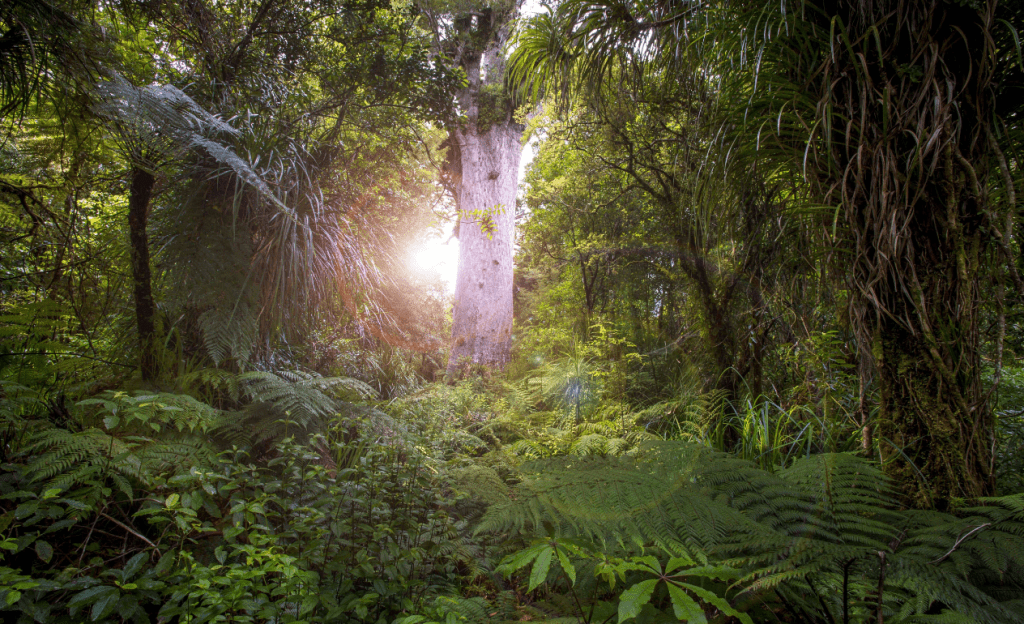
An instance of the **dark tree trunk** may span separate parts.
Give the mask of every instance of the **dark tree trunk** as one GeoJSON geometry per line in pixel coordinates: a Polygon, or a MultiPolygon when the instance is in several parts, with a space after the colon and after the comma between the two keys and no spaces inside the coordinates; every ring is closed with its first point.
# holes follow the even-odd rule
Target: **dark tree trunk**
{"type": "Polygon", "coordinates": [[[882,455],[888,460],[887,470],[910,505],[946,509],[957,499],[969,499],[993,492],[991,461],[993,419],[980,378],[979,321],[978,314],[980,303],[978,277],[982,242],[977,221],[963,218],[974,211],[959,202],[960,193],[953,193],[953,210],[938,204],[930,210],[918,205],[916,218],[911,220],[915,269],[907,276],[902,289],[891,283],[885,303],[892,315],[872,315],[866,319],[873,327],[873,350],[880,392],[879,418],[877,428],[882,455]]]}
{"type": "Polygon", "coordinates": [[[814,176],[826,203],[841,201],[848,228],[839,236],[850,298],[851,324],[862,347],[873,355],[880,395],[877,440],[887,472],[908,506],[946,508],[993,491],[992,466],[993,416],[980,375],[980,286],[983,259],[992,240],[989,195],[992,155],[999,150],[993,127],[995,100],[994,0],[953,5],[939,0],[868,2],[842,0],[821,5],[827,10],[800,26],[834,34],[818,47],[825,50],[854,41],[847,54],[820,54],[804,84],[818,104],[808,117],[829,115],[820,134],[795,147],[804,155],[809,144],[823,152],[813,160],[814,176]]]}
{"type": "Polygon", "coordinates": [[[140,348],[140,366],[142,379],[146,381],[154,380],[158,373],[156,353],[155,308],[152,292],[151,275],[147,228],[149,207],[155,182],[154,176],[145,170],[134,168],[131,173],[131,180],[128,215],[130,240],[130,258],[132,270],[137,326],[140,348]]]}

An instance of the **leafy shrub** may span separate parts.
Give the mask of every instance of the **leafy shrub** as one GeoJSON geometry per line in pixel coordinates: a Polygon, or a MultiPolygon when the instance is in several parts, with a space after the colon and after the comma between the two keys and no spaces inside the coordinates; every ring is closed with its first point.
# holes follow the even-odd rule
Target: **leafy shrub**
{"type": "Polygon", "coordinates": [[[475,565],[473,546],[464,535],[467,528],[444,511],[449,503],[438,480],[438,465],[411,446],[339,439],[331,443],[318,435],[306,446],[285,439],[270,462],[256,463],[244,451],[227,451],[210,466],[152,475],[127,493],[113,487],[113,463],[66,488],[32,477],[31,463],[7,463],[0,483],[5,512],[0,518],[5,534],[0,546],[7,553],[0,569],[0,606],[19,622],[105,622],[162,620],[189,622],[389,622],[401,614],[427,608],[475,565]],[[59,543],[76,544],[72,550],[53,546],[59,543]]]}

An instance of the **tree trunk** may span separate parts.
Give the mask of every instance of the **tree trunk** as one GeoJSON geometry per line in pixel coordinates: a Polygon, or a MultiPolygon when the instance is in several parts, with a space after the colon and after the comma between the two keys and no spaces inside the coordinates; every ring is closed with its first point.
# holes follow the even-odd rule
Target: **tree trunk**
{"type": "Polygon", "coordinates": [[[880,393],[876,440],[893,484],[908,506],[950,508],[961,500],[992,494],[993,417],[988,394],[981,381],[980,331],[982,263],[992,242],[991,211],[1001,209],[990,197],[997,110],[1000,96],[996,72],[1001,53],[995,48],[995,0],[961,4],[930,0],[866,2],[843,0],[817,3],[822,12],[807,11],[789,51],[817,50],[797,63],[789,53],[777,58],[788,68],[802,68],[793,82],[812,96],[799,101],[815,103],[806,109],[799,127],[816,127],[809,140],[792,144],[826,206],[840,201],[847,225],[836,236],[849,293],[851,324],[860,346],[873,356],[880,393]],[[815,36],[815,47],[808,47],[806,36],[815,36]],[[832,54],[845,44],[848,52],[832,54]]]}
{"type": "Polygon", "coordinates": [[[963,389],[949,384],[937,367],[923,340],[890,321],[877,334],[875,353],[880,392],[880,407],[877,425],[880,446],[887,472],[908,506],[946,510],[956,506],[955,500],[971,499],[993,492],[990,477],[991,411],[976,408],[977,413],[964,415],[955,397],[963,397],[963,389]]]}
{"type": "Polygon", "coordinates": [[[128,215],[130,240],[130,258],[132,269],[137,325],[140,344],[140,367],[143,380],[149,381],[155,378],[158,372],[156,353],[155,318],[155,306],[153,302],[147,228],[149,206],[155,182],[154,176],[145,170],[132,168],[128,215]]]}
{"type": "Polygon", "coordinates": [[[462,377],[472,366],[503,369],[510,357],[513,314],[513,251],[516,196],[523,127],[512,122],[512,99],[503,91],[504,61],[501,51],[508,33],[508,21],[516,14],[487,8],[479,12],[456,15],[455,27],[462,37],[477,44],[461,47],[459,63],[466,72],[467,82],[458,95],[458,103],[466,119],[451,131],[450,140],[453,144],[448,156],[456,174],[459,223],[460,256],[453,313],[452,347],[447,368],[448,379],[462,377]]]}
{"type": "Polygon", "coordinates": [[[472,127],[456,130],[461,160],[461,183],[459,187],[459,227],[460,255],[453,314],[452,347],[447,370],[449,377],[461,376],[472,364],[503,369],[510,357],[513,310],[513,249],[517,180],[521,150],[522,128],[517,123],[493,123],[485,132],[477,132],[472,127]]]}
{"type": "Polygon", "coordinates": [[[953,205],[916,206],[914,218],[909,221],[915,266],[900,290],[894,283],[876,292],[885,293],[884,303],[893,315],[880,315],[870,311],[866,319],[873,327],[873,350],[880,391],[878,436],[887,471],[908,504],[914,507],[948,509],[960,501],[993,493],[991,462],[993,418],[980,377],[979,318],[980,299],[979,276],[982,241],[975,199],[954,182],[955,173],[947,169],[946,200],[953,205]]]}

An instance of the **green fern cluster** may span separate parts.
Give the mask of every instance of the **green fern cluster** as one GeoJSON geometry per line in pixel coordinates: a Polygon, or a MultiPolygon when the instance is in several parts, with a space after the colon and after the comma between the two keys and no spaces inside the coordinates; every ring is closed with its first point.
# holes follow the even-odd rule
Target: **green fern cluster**
{"type": "Polygon", "coordinates": [[[179,473],[195,465],[209,465],[215,462],[216,450],[205,434],[219,424],[221,416],[218,411],[188,395],[114,392],[98,398],[81,401],[63,426],[36,420],[18,453],[26,458],[26,476],[30,481],[45,482],[45,487],[67,490],[78,485],[104,483],[108,478],[129,497],[133,497],[133,484],[152,487],[156,476],[179,473]]]}
{"type": "MultiPolygon", "coordinates": [[[[101,483],[109,479],[130,498],[135,486],[150,487],[158,475],[176,474],[193,466],[215,464],[218,449],[233,446],[246,448],[265,446],[290,434],[307,434],[326,429],[341,413],[355,417],[367,410],[342,399],[368,397],[374,393],[366,384],[347,378],[325,378],[312,373],[287,371],[234,374],[214,369],[196,371],[178,381],[189,393],[110,392],[79,402],[68,414],[68,421],[57,424],[35,417],[17,423],[21,433],[15,453],[25,459],[27,478],[63,490],[87,483],[101,483]]],[[[15,386],[3,385],[14,394],[8,402],[19,400],[15,386]]],[[[38,410],[41,402],[34,400],[30,403],[38,410]]]]}
{"type": "Polygon", "coordinates": [[[734,587],[741,590],[734,603],[773,611],[787,611],[805,621],[923,621],[934,616],[950,621],[1024,622],[1024,496],[984,500],[955,514],[901,510],[897,507],[884,474],[869,462],[849,454],[811,455],[774,474],[756,468],[752,463],[693,444],[665,442],[647,444],[630,456],[561,457],[527,465],[525,478],[506,501],[492,505],[480,525],[481,532],[535,534],[547,525],[566,537],[586,538],[608,552],[654,547],[669,556],[684,557],[702,564],[725,565],[740,571],[734,587]]]}
{"type": "Polygon", "coordinates": [[[221,369],[198,369],[180,377],[178,383],[183,390],[199,397],[205,402],[219,407],[220,415],[210,433],[227,446],[248,447],[267,444],[288,435],[306,434],[322,431],[341,414],[354,418],[364,415],[368,408],[361,407],[356,403],[377,397],[375,391],[365,383],[349,377],[324,377],[315,373],[299,371],[254,371],[238,374],[221,369]]]}
{"type": "Polygon", "coordinates": [[[271,372],[255,371],[238,375],[237,380],[238,388],[247,401],[246,407],[228,415],[216,433],[235,442],[243,441],[253,445],[264,444],[285,435],[320,431],[340,413],[355,416],[364,410],[340,397],[366,399],[375,396],[375,392],[365,383],[346,377],[323,377],[316,374],[297,371],[279,371],[271,372]]]}
{"type": "Polygon", "coordinates": [[[612,420],[583,421],[566,430],[552,426],[547,427],[533,435],[525,436],[509,445],[508,450],[514,455],[526,460],[535,460],[558,455],[569,455],[584,456],[595,455],[602,456],[607,455],[616,456],[629,452],[644,442],[654,440],[657,436],[637,427],[612,420]]]}

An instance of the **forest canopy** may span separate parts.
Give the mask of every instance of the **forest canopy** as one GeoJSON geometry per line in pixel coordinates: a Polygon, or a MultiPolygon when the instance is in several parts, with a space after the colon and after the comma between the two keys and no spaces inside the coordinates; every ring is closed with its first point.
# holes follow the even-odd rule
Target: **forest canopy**
{"type": "Polygon", "coordinates": [[[486,624],[519,621],[558,623],[775,622],[1023,622],[1024,612],[1024,248],[1019,239],[1024,6],[998,0],[710,0],[564,0],[525,5],[517,0],[7,0],[0,8],[0,610],[4,622],[486,624]],[[459,245],[459,273],[452,284],[409,259],[459,245]],[[526,146],[532,161],[518,178],[526,146]]]}

